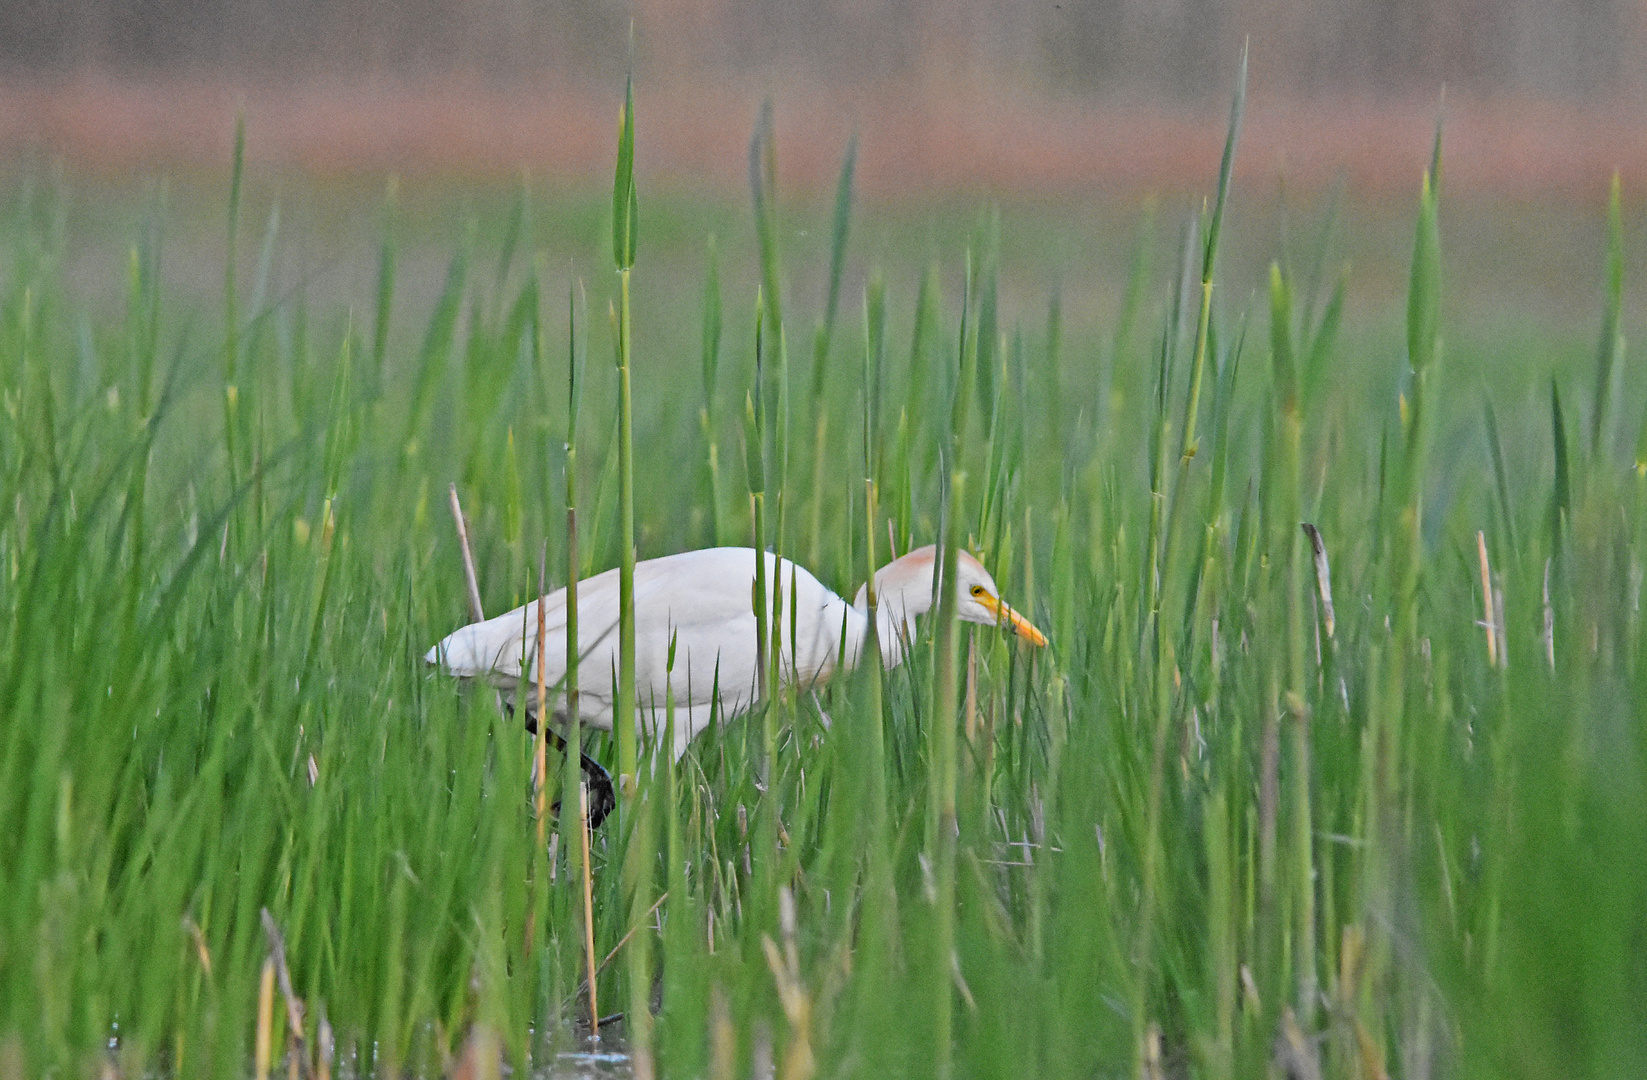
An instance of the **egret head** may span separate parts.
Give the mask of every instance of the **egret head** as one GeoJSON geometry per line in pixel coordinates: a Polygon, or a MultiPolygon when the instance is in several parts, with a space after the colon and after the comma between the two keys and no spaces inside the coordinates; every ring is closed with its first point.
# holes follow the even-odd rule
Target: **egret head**
{"type": "Polygon", "coordinates": [[[1043,633],[1001,599],[997,588],[991,576],[978,560],[966,552],[960,552],[957,562],[957,579],[958,617],[965,621],[1008,628],[1037,647],[1046,645],[1047,639],[1043,633]]]}
{"type": "MultiPolygon", "coordinates": [[[[970,622],[1007,628],[1035,646],[1043,646],[1048,642],[1044,634],[1002,600],[990,574],[974,556],[962,550],[957,559],[957,580],[958,618],[970,622]]],[[[936,548],[929,545],[914,550],[883,567],[875,576],[878,602],[895,615],[916,616],[928,611],[935,592],[936,548]]],[[[862,610],[866,601],[866,591],[860,587],[855,603],[862,610]]]]}

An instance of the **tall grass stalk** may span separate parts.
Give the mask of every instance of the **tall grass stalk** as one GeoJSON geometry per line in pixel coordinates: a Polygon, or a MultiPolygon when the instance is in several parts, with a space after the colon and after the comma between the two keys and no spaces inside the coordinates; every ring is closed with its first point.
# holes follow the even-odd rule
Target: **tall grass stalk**
{"type": "Polygon", "coordinates": [[[972,319],[973,278],[969,259],[963,299],[960,342],[950,430],[943,459],[948,472],[942,529],[941,572],[934,640],[931,729],[931,792],[926,848],[933,878],[932,950],[926,971],[931,990],[933,1075],[943,1079],[952,1075],[954,982],[957,961],[954,949],[956,884],[957,810],[957,731],[959,696],[957,590],[960,517],[964,504],[967,474],[962,458],[968,425],[971,391],[978,354],[977,335],[972,319]]]}
{"type": "Polygon", "coordinates": [[[863,799],[871,817],[867,824],[870,836],[878,837],[884,825],[885,791],[883,717],[883,669],[878,620],[879,602],[874,576],[879,569],[877,531],[879,518],[878,459],[880,342],[885,329],[880,290],[873,284],[865,297],[864,328],[865,343],[862,394],[862,457],[864,500],[864,561],[861,568],[864,575],[866,635],[860,650],[867,689],[864,704],[866,723],[864,743],[870,754],[861,765],[869,783],[863,799]]]}
{"type": "MultiPolygon", "coordinates": [[[[1166,514],[1169,429],[1168,408],[1172,359],[1178,347],[1177,313],[1184,308],[1183,285],[1167,333],[1163,336],[1157,376],[1151,480],[1148,597],[1149,662],[1153,665],[1151,710],[1153,735],[1147,794],[1142,891],[1137,928],[1136,957],[1141,971],[1154,963],[1160,866],[1164,860],[1162,824],[1167,745],[1173,718],[1174,683],[1179,679],[1175,646],[1162,621],[1162,607],[1178,519],[1177,502],[1185,494],[1191,463],[1198,450],[1196,430],[1202,382],[1212,329],[1212,299],[1217,252],[1245,101],[1246,53],[1244,49],[1232,103],[1214,207],[1202,247],[1199,304],[1181,438],[1178,477],[1171,491],[1172,511],[1166,514]]],[[[1134,1074],[1141,1079],[1147,1071],[1151,1037],[1147,995],[1141,982],[1135,987],[1133,1003],[1134,1074]]],[[[1188,280],[1191,245],[1186,238],[1182,281],[1188,280]]]]}
{"type": "Polygon", "coordinates": [[[1310,786],[1310,719],[1305,699],[1304,564],[1299,491],[1301,485],[1303,424],[1292,338],[1293,311],[1290,291],[1278,263],[1270,264],[1272,382],[1279,449],[1276,456],[1277,490],[1272,555],[1283,594],[1279,606],[1283,620],[1280,674],[1274,677],[1281,690],[1271,714],[1287,718],[1292,755],[1289,766],[1292,865],[1296,876],[1290,905],[1295,914],[1291,948],[1295,966],[1295,1013],[1306,1029],[1313,1024],[1316,997],[1315,882],[1310,786]]]}
{"type": "Polygon", "coordinates": [[[701,366],[703,387],[703,404],[700,410],[700,426],[705,444],[708,487],[708,536],[714,546],[725,543],[722,518],[717,416],[716,411],[718,372],[721,347],[722,319],[718,258],[715,241],[712,235],[709,242],[702,308],[701,366]]]}
{"type": "MultiPolygon", "coordinates": [[[[751,505],[752,538],[755,555],[753,605],[756,624],[756,661],[757,695],[765,707],[776,689],[771,683],[767,656],[772,640],[768,632],[770,609],[766,553],[767,547],[766,496],[766,422],[764,372],[764,336],[766,308],[757,294],[754,334],[754,366],[752,389],[746,394],[744,436],[747,486],[751,505]]],[[[769,756],[772,751],[773,735],[769,719],[766,724],[769,756]]]]}
{"type": "Polygon", "coordinates": [[[815,424],[811,508],[807,562],[814,567],[820,564],[823,499],[827,458],[827,408],[825,395],[831,342],[845,264],[845,252],[850,223],[853,179],[856,165],[857,141],[854,135],[849,141],[843,158],[837,183],[831,235],[828,290],[823,318],[814,335],[810,405],[815,424]]]}
{"type": "MultiPolygon", "coordinates": [[[[591,1034],[599,1034],[593,931],[592,890],[592,868],[589,860],[587,787],[583,780],[579,754],[582,744],[579,680],[580,649],[578,588],[580,571],[577,484],[578,471],[577,434],[586,357],[586,339],[579,336],[579,312],[585,310],[581,289],[568,285],[568,349],[567,418],[564,448],[565,464],[566,596],[565,605],[565,670],[564,695],[566,752],[564,766],[561,844],[570,859],[576,852],[576,865],[570,868],[582,885],[584,935],[580,938],[586,963],[591,1034]],[[573,790],[579,792],[576,813],[566,813],[565,800],[573,790]]],[[[540,731],[548,722],[548,716],[540,712],[540,731]]]]}
{"type": "Polygon", "coordinates": [[[380,243],[372,344],[372,395],[375,399],[382,391],[393,307],[398,252],[395,221],[399,184],[392,175],[386,185],[382,210],[382,238],[380,243]]]}
{"type": "Polygon", "coordinates": [[[1591,437],[1591,458],[1598,459],[1611,448],[1613,401],[1617,394],[1616,384],[1623,364],[1625,341],[1621,324],[1625,252],[1622,207],[1622,187],[1620,175],[1615,171],[1612,178],[1609,197],[1606,279],[1606,298],[1602,328],[1597,347],[1597,364],[1591,437]]]}
{"type": "Polygon", "coordinates": [[[1200,295],[1189,387],[1184,413],[1180,459],[1186,467],[1197,451],[1197,418],[1208,349],[1216,259],[1232,174],[1234,156],[1244,113],[1247,70],[1247,48],[1244,46],[1231,109],[1227,134],[1221,162],[1213,212],[1205,235],[1200,282],[1200,295]]]}
{"type": "Polygon", "coordinates": [[[619,300],[617,333],[619,493],[620,517],[619,549],[620,587],[619,655],[617,691],[614,700],[614,734],[618,749],[620,797],[632,796],[636,782],[636,658],[634,586],[635,540],[633,439],[631,380],[632,338],[630,300],[630,276],[634,264],[638,229],[636,192],[634,180],[634,98],[632,78],[626,82],[624,103],[620,111],[617,163],[613,192],[613,256],[619,279],[619,300]]]}
{"type": "MultiPolygon", "coordinates": [[[[546,622],[547,604],[547,541],[545,543],[538,574],[536,633],[534,663],[534,697],[536,708],[536,725],[533,760],[534,810],[537,821],[536,837],[538,850],[543,850],[547,843],[547,800],[548,786],[547,759],[547,734],[550,718],[547,701],[546,670],[547,628],[546,622]]],[[[574,744],[568,741],[566,758],[574,760],[574,744]]]]}
{"type": "MultiPolygon", "coordinates": [[[[237,113],[229,195],[227,251],[224,274],[224,321],[223,376],[224,438],[228,480],[231,489],[237,487],[240,468],[238,459],[239,397],[239,358],[240,348],[237,274],[241,203],[244,172],[245,118],[237,113]]],[[[241,539],[236,535],[234,542],[238,545],[241,539]]]]}
{"type": "MultiPolygon", "coordinates": [[[[776,396],[770,425],[773,445],[771,465],[776,484],[775,519],[772,534],[775,573],[770,592],[769,641],[766,646],[766,685],[772,704],[783,706],[781,675],[784,596],[782,570],[787,544],[787,501],[789,470],[790,386],[781,281],[782,275],[778,239],[776,136],[772,100],[765,98],[761,109],[749,148],[749,176],[760,258],[762,287],[760,297],[773,358],[772,391],[776,396]]],[[[770,708],[765,712],[768,749],[775,752],[778,713],[770,708]]],[[[765,433],[763,422],[763,454],[765,433]]]]}

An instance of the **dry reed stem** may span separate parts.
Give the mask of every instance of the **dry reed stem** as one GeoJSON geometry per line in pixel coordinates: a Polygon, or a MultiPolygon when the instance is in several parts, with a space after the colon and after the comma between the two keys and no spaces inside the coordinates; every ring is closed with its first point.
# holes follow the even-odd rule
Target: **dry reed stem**
{"type": "Polygon", "coordinates": [[[316,1074],[317,1080],[331,1080],[331,1066],[335,1051],[335,1042],[332,1028],[322,1002],[319,1012],[319,1019],[317,1037],[317,1051],[316,1074]]]}
{"type": "Polygon", "coordinates": [[[212,973],[212,961],[210,952],[203,933],[197,923],[190,916],[185,916],[183,920],[184,929],[189,933],[194,945],[203,973],[209,978],[212,973]]]}
{"type": "Polygon", "coordinates": [[[597,972],[594,959],[594,944],[592,886],[589,842],[587,792],[587,783],[579,782],[579,832],[582,856],[582,875],[584,918],[584,939],[586,958],[588,994],[592,1036],[599,1037],[599,1015],[597,1001],[597,972]]]}
{"type": "Polygon", "coordinates": [[[1332,596],[1330,567],[1323,537],[1317,527],[1313,523],[1305,522],[1301,526],[1308,538],[1311,546],[1318,594],[1321,607],[1323,625],[1328,639],[1333,638],[1335,633],[1335,615],[1332,596]]]}
{"type": "Polygon", "coordinates": [[[975,743],[978,724],[977,693],[977,653],[969,636],[967,647],[967,659],[965,697],[965,727],[966,737],[969,743],[975,743]]]}
{"type": "Polygon", "coordinates": [[[737,1074],[737,1035],[731,1020],[729,1004],[721,985],[717,982],[711,985],[709,1026],[710,1058],[709,1076],[714,1080],[734,1080],[737,1074]]]}
{"type": "Polygon", "coordinates": [[[1505,632],[1504,596],[1502,588],[1497,588],[1493,592],[1494,616],[1499,631],[1498,654],[1500,670],[1507,670],[1508,664],[1507,638],[1505,632]]]}
{"type": "Polygon", "coordinates": [[[1319,1058],[1314,1043],[1302,1030],[1291,1007],[1285,1007],[1275,1042],[1274,1060],[1279,1074],[1296,1080],[1323,1080],[1319,1058]]]}
{"type": "Polygon", "coordinates": [[[784,944],[781,950],[769,935],[762,934],[761,943],[769,967],[773,975],[782,1009],[790,1026],[790,1038],[778,1076],[785,1080],[810,1080],[816,1073],[816,1062],[812,1049],[811,1029],[812,1009],[811,999],[801,978],[796,937],[796,923],[793,897],[789,890],[781,887],[779,891],[780,922],[784,944]]]}
{"type": "Polygon", "coordinates": [[[472,617],[476,623],[484,619],[482,602],[468,536],[467,526],[454,482],[449,487],[449,500],[457,531],[464,565],[468,601],[472,617]]]}
{"type": "Polygon", "coordinates": [[[255,1042],[254,1071],[254,1080],[268,1080],[272,1050],[272,1027],[275,968],[272,957],[265,959],[260,975],[255,1042]]]}
{"type": "MultiPolygon", "coordinates": [[[[466,523],[454,482],[449,485],[449,498],[458,536],[465,573],[468,602],[472,621],[478,623],[485,619],[466,523]]],[[[503,712],[504,707],[501,691],[496,691],[495,696],[499,713],[503,712]]]]}
{"type": "Polygon", "coordinates": [[[308,1072],[304,1035],[304,1005],[294,992],[287,961],[283,935],[266,907],[261,910],[261,920],[269,944],[278,984],[286,1008],[289,1036],[293,1044],[289,1068],[293,1080],[302,1072],[308,1072]]]}
{"type": "Polygon", "coordinates": [[[1152,1020],[1148,1026],[1144,1042],[1142,1062],[1142,1080],[1164,1080],[1165,1075],[1162,1065],[1162,1033],[1158,1024],[1152,1020]]]}
{"type": "Polygon", "coordinates": [[[501,1045],[495,1032],[488,1024],[480,1023],[471,1027],[460,1056],[452,1072],[453,1080],[497,1080],[501,1073],[501,1045]]]}
{"type": "MultiPolygon", "coordinates": [[[[647,919],[651,917],[668,898],[669,894],[667,889],[648,910],[639,921],[632,925],[617,943],[593,970],[593,974],[598,977],[631,939],[645,924],[647,919]]],[[[586,990],[591,984],[587,980],[579,985],[573,996],[586,990]]]]}

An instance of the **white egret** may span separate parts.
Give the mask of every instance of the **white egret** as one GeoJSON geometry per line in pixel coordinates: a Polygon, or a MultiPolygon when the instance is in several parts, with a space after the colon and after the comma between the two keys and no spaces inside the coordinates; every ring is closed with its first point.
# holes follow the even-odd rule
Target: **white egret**
{"type": "MultiPolygon", "coordinates": [[[[635,567],[637,729],[663,736],[666,687],[673,685],[676,705],[676,756],[711,720],[717,703],[723,719],[746,711],[755,700],[759,679],[754,608],[755,552],[749,548],[713,548],[685,552],[639,562],[635,567]],[[667,671],[671,637],[677,640],[674,670],[667,671]]],[[[783,683],[807,688],[829,677],[843,660],[848,668],[856,664],[868,633],[867,594],[862,586],[851,605],[800,566],[767,552],[766,584],[781,618],[780,670],[783,683]]],[[[519,686],[536,681],[537,600],[508,613],[461,628],[430,649],[425,658],[456,676],[488,682],[510,699],[519,686]]],[[[616,568],[579,583],[579,710],[581,723],[611,730],[618,655],[619,588],[616,568]]],[[[927,545],[892,561],[875,574],[880,652],[887,668],[901,662],[916,620],[933,606],[936,550],[927,545]]],[[[1047,643],[1043,634],[1002,600],[989,573],[972,555],[961,551],[958,558],[958,617],[964,621],[1005,627],[1037,646],[1047,643]]],[[[565,678],[565,589],[546,596],[545,683],[553,688],[565,678]]],[[[565,721],[562,703],[554,719],[565,721]]]]}

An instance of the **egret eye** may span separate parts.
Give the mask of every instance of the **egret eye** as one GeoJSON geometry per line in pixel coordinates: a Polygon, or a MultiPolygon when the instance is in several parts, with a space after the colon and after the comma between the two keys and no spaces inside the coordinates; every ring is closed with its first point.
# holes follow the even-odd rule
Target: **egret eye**
{"type": "Polygon", "coordinates": [[[980,598],[985,595],[985,589],[980,585],[974,585],[971,589],[971,595],[975,597],[980,598]]]}

